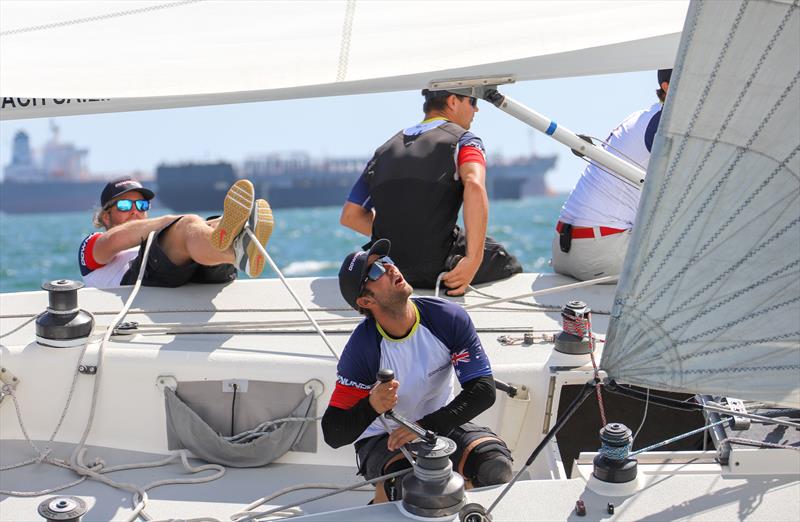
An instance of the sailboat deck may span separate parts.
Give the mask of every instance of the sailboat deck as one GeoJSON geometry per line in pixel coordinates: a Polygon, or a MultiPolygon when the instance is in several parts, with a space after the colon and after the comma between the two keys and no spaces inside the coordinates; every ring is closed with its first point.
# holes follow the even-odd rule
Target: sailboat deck
{"type": "MultiPolygon", "coordinates": [[[[156,461],[169,453],[163,395],[156,382],[167,375],[182,383],[236,379],[277,383],[303,383],[313,379],[323,383],[315,414],[322,414],[335,382],[336,360],[278,280],[251,280],[223,286],[189,286],[178,289],[142,288],[125,320],[138,323],[130,335],[114,336],[105,348],[94,423],[88,441],[87,462],[99,456],[108,464],[156,461]]],[[[513,400],[499,392],[496,404],[476,420],[494,428],[508,442],[519,468],[542,436],[544,424],[558,411],[559,396],[551,388],[558,374],[558,385],[583,383],[593,375],[590,357],[556,353],[549,336],[561,330],[559,308],[569,300],[585,300],[595,312],[592,327],[601,340],[605,337],[615,287],[607,284],[469,309],[497,378],[517,386],[528,398],[513,400]],[[534,334],[533,343],[523,343],[525,332],[534,334]]],[[[28,434],[39,447],[53,446],[53,456],[67,459],[86,426],[95,376],[79,375],[68,413],[54,444],[46,443],[62,414],[81,348],[49,348],[36,344],[33,317],[47,307],[46,293],[0,294],[0,343],[2,366],[19,378],[16,395],[28,434]]],[[[155,518],[213,516],[223,521],[254,500],[295,484],[324,482],[347,485],[358,481],[352,446],[334,450],[323,443],[318,423],[315,428],[316,451],[291,451],[266,468],[229,468],[221,479],[205,484],[163,486],[150,491],[147,512],[155,518]]],[[[736,518],[740,495],[774,495],[787,509],[776,514],[773,507],[759,507],[748,519],[793,519],[800,509],[797,483],[743,478],[721,479],[719,464],[710,464],[706,474],[665,472],[635,497],[622,501],[616,519],[643,519],[647,513],[661,513],[672,519],[707,519],[736,518]]],[[[606,500],[587,490],[585,478],[567,478],[553,443],[525,474],[524,478],[498,508],[496,521],[531,519],[530,505],[540,510],[533,519],[570,519],[576,498],[583,497],[589,507],[589,519],[603,519],[606,500]]],[[[288,282],[327,333],[335,352],[340,353],[359,317],[343,303],[334,278],[292,279],[288,282]]],[[[302,512],[324,520],[403,520],[396,506],[370,506],[343,514],[329,511],[364,506],[372,494],[367,491],[346,493],[303,506],[302,512]]],[[[104,291],[89,289],[79,291],[79,306],[95,313],[96,329],[80,362],[91,365],[99,362],[100,339],[132,290],[123,288],[104,291]]],[[[91,507],[84,520],[123,520],[132,513],[132,494],[90,480],[58,493],[82,497],[91,507]]],[[[0,489],[36,491],[75,480],[74,473],[42,463],[2,472],[0,489]]],[[[36,456],[25,441],[9,396],[0,406],[1,462],[5,466],[36,456]]],[[[489,296],[508,297],[576,282],[568,278],[550,274],[523,274],[478,289],[489,296]]],[[[197,478],[176,465],[110,473],[110,479],[139,484],[180,477],[197,478]]],[[[34,519],[37,504],[52,494],[25,498],[0,496],[0,510],[5,521],[34,519]]],[[[270,501],[271,507],[320,494],[320,490],[304,490],[270,501]]],[[[470,493],[470,499],[487,505],[500,492],[496,487],[470,493]]],[[[474,292],[453,300],[468,306],[486,303],[490,298],[474,292]]],[[[227,395],[217,406],[230,410],[227,395]]]]}

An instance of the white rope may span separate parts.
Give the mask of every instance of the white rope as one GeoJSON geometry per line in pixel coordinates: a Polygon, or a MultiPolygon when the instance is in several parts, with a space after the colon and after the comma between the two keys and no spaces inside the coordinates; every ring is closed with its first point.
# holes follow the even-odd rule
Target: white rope
{"type": "Polygon", "coordinates": [[[647,417],[649,402],[650,389],[648,387],[647,392],[644,411],[642,419],[640,424],[633,436],[631,440],[631,447],[633,443],[641,430],[644,424],[647,417]]]}
{"type": "MultiPolygon", "coordinates": [[[[230,516],[231,521],[251,516],[253,514],[248,512],[276,498],[295,491],[306,489],[324,489],[339,490],[342,486],[338,484],[328,483],[306,483],[288,487],[281,490],[266,497],[263,497],[253,502],[247,506],[241,511],[230,516]]],[[[364,486],[351,489],[353,491],[373,491],[373,487],[364,486]]],[[[298,514],[303,513],[296,507],[293,511],[297,510],[298,514]]]]}
{"type": "Polygon", "coordinates": [[[232,443],[246,443],[267,433],[274,431],[281,424],[291,422],[315,422],[322,419],[322,415],[315,417],[287,417],[263,422],[254,428],[228,437],[221,437],[225,440],[232,443]]]}
{"type": "Polygon", "coordinates": [[[469,305],[462,307],[466,310],[489,305],[518,300],[530,297],[535,297],[548,294],[561,292],[578,288],[617,281],[619,276],[606,276],[599,278],[580,282],[543,289],[514,296],[505,298],[497,299],[491,301],[469,305]]]}
{"type": "Polygon", "coordinates": [[[439,293],[440,289],[441,281],[444,275],[445,275],[449,272],[446,271],[442,271],[444,272],[439,273],[437,277],[435,282],[434,297],[439,297],[439,293]]]}
{"type": "Polygon", "coordinates": [[[252,242],[257,248],[262,255],[264,255],[269,264],[279,277],[282,282],[295,301],[300,307],[315,329],[327,346],[334,358],[338,361],[339,357],[332,345],[327,336],[299,298],[292,289],[280,270],[261,244],[248,225],[244,229],[249,236],[252,242]]]}
{"type": "Polygon", "coordinates": [[[181,6],[198,2],[203,0],[182,0],[158,5],[151,5],[146,7],[135,9],[69,20],[34,26],[23,27],[0,32],[0,36],[6,36],[23,33],[59,28],[74,25],[96,22],[116,18],[146,13],[158,10],[167,9],[181,6]]]}
{"type": "Polygon", "coordinates": [[[411,467],[401,470],[377,477],[372,479],[366,480],[342,487],[338,486],[333,486],[336,488],[333,492],[320,495],[282,506],[277,507],[263,512],[251,513],[247,512],[253,508],[266,502],[271,499],[294,490],[308,488],[309,485],[294,486],[280,491],[269,497],[262,498],[246,507],[244,511],[237,513],[230,518],[239,522],[247,522],[264,518],[265,516],[272,515],[285,510],[338,494],[343,492],[360,490],[364,486],[404,475],[412,471],[411,467]]]}
{"type": "Polygon", "coordinates": [[[336,81],[339,82],[346,80],[352,34],[352,29],[356,6],[356,0],[347,0],[344,20],[341,38],[339,58],[336,81]]]}

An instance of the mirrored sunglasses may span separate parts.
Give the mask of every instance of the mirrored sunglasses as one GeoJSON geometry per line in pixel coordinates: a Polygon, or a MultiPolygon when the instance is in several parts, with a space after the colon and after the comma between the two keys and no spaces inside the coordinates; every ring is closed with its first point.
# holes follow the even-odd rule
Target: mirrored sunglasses
{"type": "Polygon", "coordinates": [[[375,261],[370,267],[367,273],[366,278],[364,282],[368,279],[373,281],[377,281],[381,277],[387,272],[386,265],[395,265],[394,261],[388,256],[383,256],[375,261]]]}
{"type": "Polygon", "coordinates": [[[115,206],[119,211],[124,212],[128,212],[132,210],[135,204],[136,209],[141,212],[145,212],[149,210],[151,205],[149,200],[139,200],[121,199],[116,201],[114,205],[110,205],[106,208],[111,208],[111,206],[115,206]]]}

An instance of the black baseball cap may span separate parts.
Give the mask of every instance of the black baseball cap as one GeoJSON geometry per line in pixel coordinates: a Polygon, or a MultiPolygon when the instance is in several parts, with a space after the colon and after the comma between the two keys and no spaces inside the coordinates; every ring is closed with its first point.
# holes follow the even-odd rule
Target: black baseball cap
{"type": "Polygon", "coordinates": [[[358,306],[356,300],[362,292],[369,266],[368,260],[370,256],[375,255],[384,256],[388,255],[391,247],[391,242],[387,239],[379,239],[372,244],[368,251],[362,251],[354,252],[346,256],[343,262],[338,275],[341,295],[350,306],[358,311],[358,306]]]}
{"type": "Polygon", "coordinates": [[[446,90],[438,90],[422,89],[421,94],[428,100],[445,97],[456,94],[446,90]]]}
{"type": "Polygon", "coordinates": [[[110,181],[102,191],[100,201],[102,209],[113,199],[121,195],[131,191],[138,191],[148,200],[155,198],[155,193],[151,190],[143,187],[141,183],[129,177],[124,177],[110,181]]]}
{"type": "Polygon", "coordinates": [[[669,83],[671,78],[672,70],[671,68],[669,69],[659,69],[657,72],[657,77],[659,86],[664,82],[669,83]]]}

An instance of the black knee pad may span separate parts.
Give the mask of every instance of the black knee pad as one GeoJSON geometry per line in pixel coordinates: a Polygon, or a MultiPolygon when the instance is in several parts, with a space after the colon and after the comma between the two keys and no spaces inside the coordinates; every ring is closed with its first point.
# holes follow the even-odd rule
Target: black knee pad
{"type": "Polygon", "coordinates": [[[470,479],[475,487],[479,487],[505,483],[512,479],[512,460],[510,452],[504,442],[498,439],[481,442],[471,451],[464,466],[465,475],[470,479]]]}
{"type": "Polygon", "coordinates": [[[501,452],[487,452],[477,465],[477,470],[476,475],[472,480],[474,487],[480,487],[508,483],[512,478],[512,460],[501,452]]]}
{"type": "MultiPolygon", "coordinates": [[[[405,476],[401,476],[386,480],[383,483],[384,490],[389,501],[394,501],[402,499],[402,480],[405,476]]],[[[388,474],[408,468],[410,465],[408,461],[404,458],[387,465],[384,469],[384,474],[388,474]]]]}

